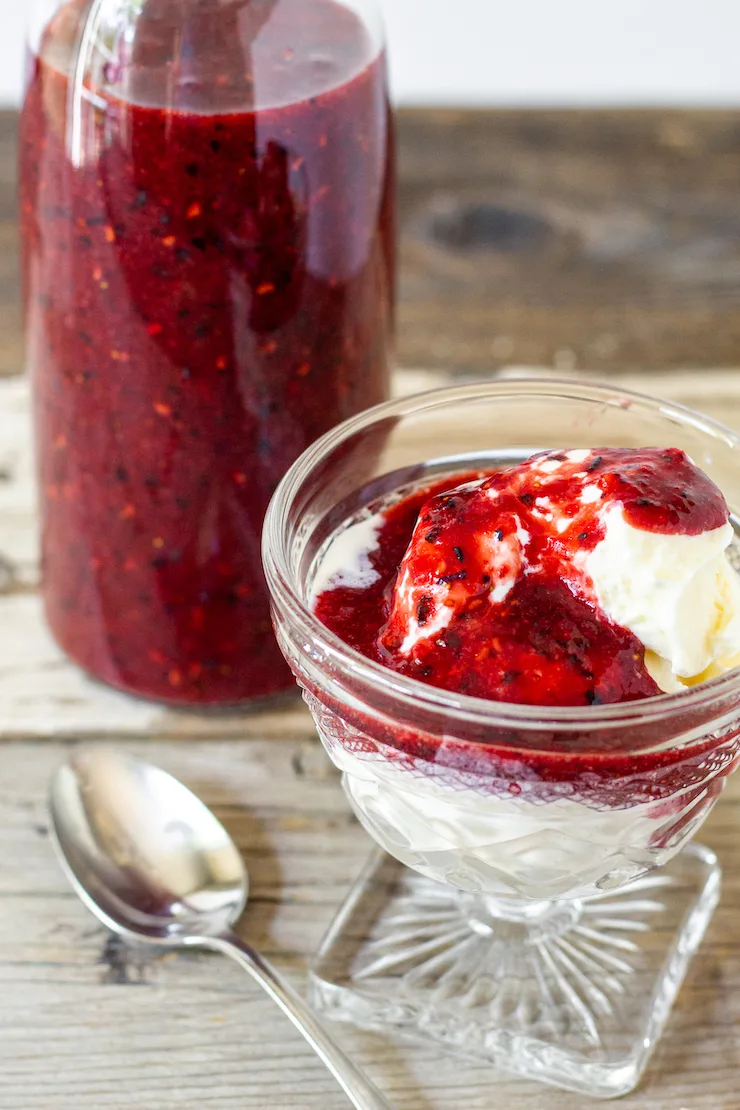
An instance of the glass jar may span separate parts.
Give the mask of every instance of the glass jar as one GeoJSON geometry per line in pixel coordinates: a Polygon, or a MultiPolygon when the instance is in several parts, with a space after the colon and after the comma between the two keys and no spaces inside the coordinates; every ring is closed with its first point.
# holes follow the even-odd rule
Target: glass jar
{"type": "Polygon", "coordinates": [[[308,445],[335,424],[386,397],[393,321],[395,218],[393,131],[381,21],[372,0],[41,0],[32,23],[30,69],[21,121],[20,172],[27,358],[33,381],[40,484],[45,606],[51,629],[64,650],[93,675],[124,690],[176,703],[237,703],[281,690],[293,683],[271,633],[259,538],[268,501],[282,475],[308,445]]]}

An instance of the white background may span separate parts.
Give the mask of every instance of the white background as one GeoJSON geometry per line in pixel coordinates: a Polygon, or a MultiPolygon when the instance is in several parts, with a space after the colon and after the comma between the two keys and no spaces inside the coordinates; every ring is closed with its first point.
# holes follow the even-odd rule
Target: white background
{"type": "MultiPolygon", "coordinates": [[[[382,0],[388,26],[395,93],[399,102],[409,104],[528,105],[649,104],[740,105],[740,0],[382,0]]],[[[23,55],[23,29],[32,0],[0,0],[0,104],[16,104],[20,96],[23,55]]]]}

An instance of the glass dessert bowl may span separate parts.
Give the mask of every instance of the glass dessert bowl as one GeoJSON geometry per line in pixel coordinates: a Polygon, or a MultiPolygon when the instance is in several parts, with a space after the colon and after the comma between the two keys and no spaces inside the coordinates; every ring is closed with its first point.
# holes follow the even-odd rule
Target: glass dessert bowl
{"type": "Polygon", "coordinates": [[[740,756],[740,675],[730,670],[684,691],[611,704],[541,706],[477,698],[428,685],[362,655],[329,630],[314,613],[317,583],[351,556],[338,538],[416,490],[520,462],[539,450],[658,446],[683,449],[724,494],[732,513],[740,504],[740,437],[695,412],[628,392],[575,382],[524,380],[478,384],[442,390],[379,406],[332,431],[301,457],[279,487],[266,518],[263,549],[277,635],[358,818],[385,852],[372,857],[326,937],[312,971],[312,999],[325,1013],[363,1026],[427,1038],[525,1075],[599,1097],[623,1095],[638,1083],[718,899],[720,872],[712,852],[687,843],[711,809],[740,756]]]}

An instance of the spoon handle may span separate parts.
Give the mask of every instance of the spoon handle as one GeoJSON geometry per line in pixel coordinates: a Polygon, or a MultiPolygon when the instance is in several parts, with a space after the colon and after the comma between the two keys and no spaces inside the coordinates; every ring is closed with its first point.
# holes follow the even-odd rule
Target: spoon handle
{"type": "Polygon", "coordinates": [[[390,1105],[374,1085],[350,1059],[329,1034],[308,1005],[269,963],[236,934],[229,933],[220,936],[199,938],[199,942],[232,958],[251,974],[290,1019],[337,1080],[356,1110],[391,1110],[390,1105]]]}

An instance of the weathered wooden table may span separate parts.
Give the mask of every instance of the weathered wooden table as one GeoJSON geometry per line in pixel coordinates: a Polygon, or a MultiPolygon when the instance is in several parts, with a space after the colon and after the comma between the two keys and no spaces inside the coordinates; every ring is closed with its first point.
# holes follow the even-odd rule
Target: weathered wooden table
{"type": "MultiPolygon", "coordinates": [[[[10,377],[0,388],[0,1110],[177,1110],[264,1110],[340,1110],[347,1102],[287,1022],[238,969],[218,957],[187,955],[145,960],[112,942],[77,901],[60,873],[49,844],[45,801],[49,777],[77,740],[112,740],[176,773],[213,805],[242,847],[252,878],[252,899],[240,928],[300,986],[309,958],[372,845],[351,814],[303,707],[291,697],[272,711],[231,717],[181,714],[131,700],[95,685],[64,660],[44,629],[40,612],[26,384],[10,377]]],[[[516,361],[605,377],[692,404],[740,429],[740,277],[740,120],[729,113],[509,114],[409,113],[401,118],[403,245],[401,364],[435,369],[398,372],[396,389],[406,391],[516,361]]],[[[723,898],[641,1089],[619,1104],[632,1110],[739,1110],[740,1089],[740,776],[734,777],[700,836],[718,852],[725,871],[723,898]]],[[[583,1110],[589,1100],[526,1083],[427,1049],[392,1043],[343,1027],[337,1035],[401,1110],[583,1110]]],[[[0,119],[0,375],[18,370],[20,362],[13,220],[12,117],[0,119]]]]}

